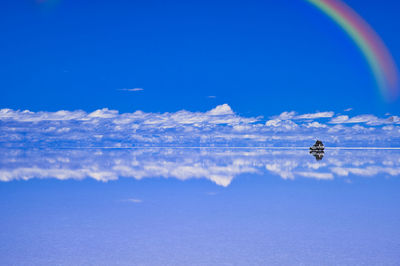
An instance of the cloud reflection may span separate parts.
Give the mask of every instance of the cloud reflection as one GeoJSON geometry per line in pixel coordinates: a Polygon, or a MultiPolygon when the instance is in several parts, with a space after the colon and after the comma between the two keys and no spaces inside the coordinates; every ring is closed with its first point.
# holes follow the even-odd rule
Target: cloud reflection
{"type": "Polygon", "coordinates": [[[238,149],[228,148],[144,148],[142,149],[0,149],[0,181],[27,180],[35,178],[41,179],[54,178],[61,180],[73,179],[78,180],[89,178],[105,182],[125,178],[133,178],[138,180],[146,178],[175,178],[180,180],[197,179],[207,179],[218,185],[226,187],[231,184],[234,178],[244,174],[267,175],[268,173],[286,179],[308,178],[326,180],[338,178],[358,176],[371,177],[380,175],[389,176],[400,176],[400,150],[331,150],[327,151],[323,160],[318,161],[305,150],[288,150],[255,149],[243,148],[238,149]]]}

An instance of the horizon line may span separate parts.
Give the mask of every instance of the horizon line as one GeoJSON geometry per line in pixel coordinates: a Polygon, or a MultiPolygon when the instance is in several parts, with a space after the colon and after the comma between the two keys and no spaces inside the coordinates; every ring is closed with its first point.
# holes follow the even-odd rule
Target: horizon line
{"type": "MultiPolygon", "coordinates": [[[[308,150],[311,148],[307,147],[298,146],[292,147],[279,146],[269,147],[257,147],[235,146],[143,146],[121,147],[97,146],[93,146],[91,147],[0,147],[0,148],[7,149],[55,149],[53,150],[60,149],[149,149],[153,148],[162,149],[253,149],[276,150],[288,150],[292,149],[297,150],[308,150]]],[[[400,147],[342,147],[325,147],[324,151],[325,150],[400,150],[400,147]]]]}

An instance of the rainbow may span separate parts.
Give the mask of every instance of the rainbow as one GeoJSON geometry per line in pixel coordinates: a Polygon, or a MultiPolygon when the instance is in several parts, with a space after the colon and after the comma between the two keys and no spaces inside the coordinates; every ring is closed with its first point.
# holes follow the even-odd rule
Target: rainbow
{"type": "Polygon", "coordinates": [[[399,93],[399,84],[398,71],[395,63],[389,51],[379,36],[364,19],[360,16],[351,8],[340,0],[306,0],[323,12],[338,24],[349,36],[355,43],[363,54],[371,69],[381,93],[385,100],[390,101],[395,101],[399,93]]]}

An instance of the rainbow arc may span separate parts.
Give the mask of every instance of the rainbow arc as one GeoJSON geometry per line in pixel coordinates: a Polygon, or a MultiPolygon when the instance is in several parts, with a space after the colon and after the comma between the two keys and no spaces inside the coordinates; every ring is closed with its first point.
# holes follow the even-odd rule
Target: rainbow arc
{"type": "Polygon", "coordinates": [[[319,9],[335,22],[345,31],[358,47],[368,63],[381,93],[385,100],[390,101],[395,101],[399,93],[399,84],[398,71],[395,63],[388,49],[379,36],[365,20],[350,7],[340,0],[306,0],[319,9]]]}

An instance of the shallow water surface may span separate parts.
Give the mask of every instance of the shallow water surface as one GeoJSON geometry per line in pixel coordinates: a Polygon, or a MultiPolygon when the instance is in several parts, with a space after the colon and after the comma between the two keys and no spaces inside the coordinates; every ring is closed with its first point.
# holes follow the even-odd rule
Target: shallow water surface
{"type": "Polygon", "coordinates": [[[197,148],[161,148],[105,149],[1,149],[0,162],[0,265],[7,265],[356,265],[398,265],[400,261],[400,180],[400,150],[328,149],[319,160],[305,149],[197,148]]]}

